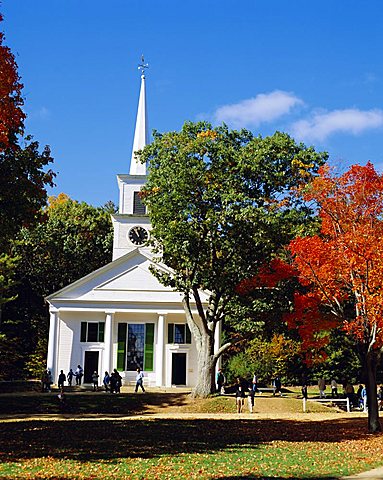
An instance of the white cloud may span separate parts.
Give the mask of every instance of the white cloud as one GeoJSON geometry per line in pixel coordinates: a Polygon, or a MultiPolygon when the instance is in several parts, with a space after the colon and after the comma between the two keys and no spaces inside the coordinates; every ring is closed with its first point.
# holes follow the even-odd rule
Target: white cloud
{"type": "Polygon", "coordinates": [[[229,124],[236,128],[241,127],[255,127],[264,122],[270,122],[290,112],[293,107],[300,104],[303,104],[302,100],[297,97],[293,94],[285,91],[276,90],[266,94],[260,94],[253,98],[247,99],[235,104],[227,105],[218,108],[214,115],[216,123],[224,122],[229,124]]]}
{"type": "Polygon", "coordinates": [[[341,110],[336,110],[329,112],[313,114],[311,118],[298,121],[292,125],[292,135],[303,140],[323,140],[332,134],[340,132],[349,133],[356,135],[366,130],[381,127],[383,124],[383,111],[378,109],[364,111],[356,109],[345,109],[341,110]]]}
{"type": "Polygon", "coordinates": [[[33,111],[28,114],[28,117],[31,119],[39,119],[43,120],[48,119],[51,117],[51,113],[49,109],[44,106],[42,106],[37,110],[33,111]]]}

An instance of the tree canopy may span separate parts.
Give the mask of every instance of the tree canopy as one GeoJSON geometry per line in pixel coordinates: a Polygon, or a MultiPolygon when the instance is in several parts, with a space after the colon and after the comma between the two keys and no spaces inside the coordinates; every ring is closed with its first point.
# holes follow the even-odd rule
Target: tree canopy
{"type": "Polygon", "coordinates": [[[321,229],[320,234],[303,238],[299,237],[291,241],[290,248],[302,282],[308,290],[307,294],[296,295],[296,310],[290,317],[290,324],[299,328],[303,337],[310,342],[319,332],[341,324],[345,330],[355,338],[364,362],[369,406],[369,431],[380,431],[376,394],[376,364],[383,345],[383,247],[382,243],[383,229],[383,175],[377,173],[370,162],[366,166],[354,165],[344,175],[336,176],[327,165],[320,169],[320,175],[311,182],[302,192],[304,200],[317,204],[321,221],[321,229]],[[332,314],[324,320],[326,312],[332,314]]]}
{"type": "Polygon", "coordinates": [[[326,155],[297,143],[287,135],[279,132],[270,137],[255,137],[248,131],[231,131],[225,126],[214,128],[208,123],[189,123],[180,132],[154,133],[154,142],[143,150],[141,159],[148,162],[148,180],[142,191],[142,197],[149,209],[153,228],[151,234],[152,243],[162,261],[172,269],[172,273],[156,273],[160,281],[183,293],[185,312],[199,352],[199,382],[194,393],[203,395],[210,392],[214,385],[213,370],[217,359],[230,344],[226,344],[214,355],[214,335],[219,322],[235,313],[232,300],[237,296],[236,287],[243,279],[255,275],[262,264],[291,240],[293,233],[308,221],[310,211],[302,204],[296,203],[289,192],[311,178],[326,159],[326,155]],[[208,305],[205,310],[202,300],[201,289],[209,293],[208,305]],[[198,317],[193,316],[191,304],[192,299],[198,308],[198,317]]]}
{"type": "MultiPolygon", "coordinates": [[[[112,260],[113,229],[110,216],[111,204],[104,207],[95,207],[72,200],[66,194],[61,194],[56,197],[50,197],[49,204],[44,210],[41,220],[37,224],[22,228],[14,244],[13,251],[18,260],[15,270],[14,283],[11,291],[14,295],[13,300],[4,306],[4,323],[3,328],[9,340],[8,348],[16,350],[18,362],[13,368],[21,369],[26,368],[29,373],[37,374],[45,364],[48,329],[48,316],[47,307],[44,297],[97,269],[112,260]]],[[[10,366],[0,359],[0,375],[6,376],[10,366]]]]}

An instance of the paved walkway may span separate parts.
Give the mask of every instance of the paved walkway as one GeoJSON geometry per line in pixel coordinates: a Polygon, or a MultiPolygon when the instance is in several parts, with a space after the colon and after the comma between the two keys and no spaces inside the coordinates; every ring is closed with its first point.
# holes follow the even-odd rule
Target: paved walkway
{"type": "Polygon", "coordinates": [[[357,475],[349,476],[345,477],[344,476],[342,480],[361,480],[365,479],[374,480],[383,479],[383,467],[379,467],[379,468],[366,472],[361,473],[357,475]]]}

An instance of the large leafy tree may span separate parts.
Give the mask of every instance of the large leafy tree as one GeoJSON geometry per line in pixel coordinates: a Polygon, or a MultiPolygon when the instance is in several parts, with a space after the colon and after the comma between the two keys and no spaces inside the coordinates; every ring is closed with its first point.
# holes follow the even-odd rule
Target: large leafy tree
{"type": "Polygon", "coordinates": [[[214,390],[214,371],[217,360],[232,343],[231,338],[214,353],[214,337],[219,323],[235,314],[236,286],[245,278],[255,275],[260,265],[291,239],[294,230],[305,221],[307,210],[301,205],[290,205],[287,192],[309,178],[325,160],[326,156],[295,142],[288,135],[279,133],[267,138],[255,137],[248,131],[230,131],[225,125],[213,129],[209,123],[185,123],[181,131],[162,134],[155,132],[153,143],[143,150],[141,158],[149,164],[148,182],[142,191],[142,198],[149,208],[153,229],[151,234],[152,244],[159,257],[172,271],[166,274],[157,269],[155,273],[160,281],[182,293],[186,318],[196,343],[198,354],[198,381],[194,391],[196,396],[206,396],[214,390]],[[208,305],[204,307],[201,291],[208,292],[208,305]],[[198,313],[193,314],[193,302],[198,313]]]}
{"type": "Polygon", "coordinates": [[[298,309],[290,318],[290,322],[295,316],[295,324],[309,343],[318,339],[318,331],[329,330],[330,322],[322,320],[321,309],[331,314],[355,340],[364,365],[368,402],[368,425],[370,433],[380,431],[377,398],[376,369],[383,345],[383,198],[383,175],[377,173],[370,162],[365,166],[353,165],[344,175],[336,176],[328,166],[322,168],[318,177],[313,180],[303,193],[304,199],[316,203],[322,222],[320,234],[311,237],[297,238],[291,243],[290,248],[301,277],[309,292],[297,298],[298,309]]]}
{"type": "Polygon", "coordinates": [[[18,263],[15,275],[16,284],[13,290],[18,297],[4,307],[4,316],[7,320],[5,326],[11,343],[18,346],[15,357],[17,361],[12,366],[0,361],[0,375],[6,378],[11,370],[20,372],[26,367],[27,373],[36,375],[45,365],[49,317],[44,297],[108,263],[112,256],[113,232],[110,215],[114,207],[109,204],[104,207],[95,207],[72,200],[67,195],[61,194],[57,197],[51,197],[48,207],[44,209],[41,221],[36,225],[22,228],[14,245],[14,252],[18,257],[18,263]]]}

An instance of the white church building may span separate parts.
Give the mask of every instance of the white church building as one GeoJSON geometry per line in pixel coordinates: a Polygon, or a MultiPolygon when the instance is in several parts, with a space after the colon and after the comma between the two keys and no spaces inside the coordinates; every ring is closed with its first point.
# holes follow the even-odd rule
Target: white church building
{"type": "Polygon", "coordinates": [[[129,175],[125,174],[117,175],[119,194],[119,212],[111,217],[114,228],[113,261],[47,297],[50,313],[50,321],[47,366],[51,371],[55,382],[61,369],[66,373],[80,365],[84,368],[84,383],[91,383],[91,374],[96,370],[102,378],[105,371],[111,372],[116,367],[123,378],[124,385],[134,381],[137,367],[143,369],[147,386],[166,386],[181,385],[193,387],[197,379],[197,352],[187,324],[181,301],[181,294],[159,283],[149,270],[152,263],[150,249],[145,245],[150,235],[150,219],[138,194],[146,179],[146,165],[136,160],[134,152],[143,148],[148,143],[148,132],[145,84],[145,65],[141,64],[141,86],[129,175]]]}

